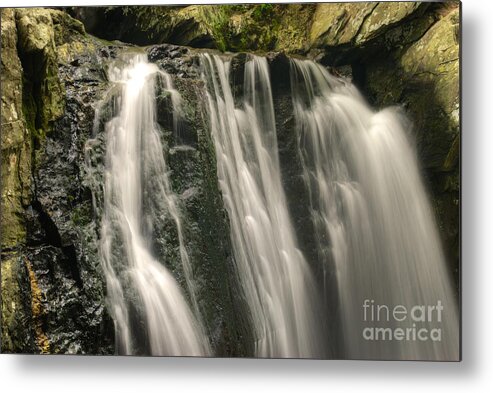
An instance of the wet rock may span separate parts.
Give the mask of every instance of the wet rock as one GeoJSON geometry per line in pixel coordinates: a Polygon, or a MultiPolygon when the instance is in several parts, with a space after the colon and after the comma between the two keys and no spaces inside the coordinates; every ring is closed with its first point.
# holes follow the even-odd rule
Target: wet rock
{"type": "Polygon", "coordinates": [[[149,61],[155,63],[166,72],[184,78],[198,78],[199,74],[199,70],[194,62],[192,50],[188,49],[190,48],[167,44],[153,46],[148,48],[148,55],[149,61]]]}
{"type": "MultiPolygon", "coordinates": [[[[229,235],[229,225],[217,179],[214,147],[209,128],[207,113],[207,102],[204,83],[199,78],[200,72],[197,61],[193,59],[191,69],[185,72],[168,68],[168,48],[157,47],[150,50],[151,58],[164,69],[171,73],[175,86],[182,98],[182,116],[178,134],[174,130],[172,120],[173,110],[169,94],[159,94],[157,101],[158,121],[162,129],[164,143],[172,189],[179,197],[178,201],[183,222],[186,246],[192,265],[198,293],[199,305],[216,354],[220,356],[241,356],[247,353],[245,337],[247,324],[242,325],[237,322],[237,316],[242,313],[242,308],[233,295],[237,287],[234,282],[232,252],[229,235]]],[[[184,276],[182,272],[175,225],[167,214],[155,215],[154,234],[156,252],[173,272],[175,277],[184,285],[184,276]]],[[[174,48],[170,51],[188,54],[188,50],[174,48]]]]}
{"type": "MultiPolygon", "coordinates": [[[[289,97],[291,91],[291,87],[289,75],[290,75],[290,65],[291,59],[284,53],[279,53],[271,53],[267,55],[267,59],[269,63],[270,69],[271,83],[273,87],[277,92],[278,95],[282,95],[287,93],[289,97]]],[[[287,119],[291,116],[286,116],[287,119]]]]}
{"type": "Polygon", "coordinates": [[[23,255],[18,252],[6,252],[2,249],[1,272],[2,304],[1,307],[2,316],[1,349],[2,353],[32,353],[37,351],[37,346],[35,340],[35,336],[32,321],[31,292],[28,274],[23,255]]]}
{"type": "Polygon", "coordinates": [[[243,98],[244,93],[243,88],[244,76],[245,68],[245,64],[248,60],[248,53],[239,53],[234,56],[231,60],[231,69],[230,74],[231,88],[235,101],[235,105],[241,105],[243,98]]]}

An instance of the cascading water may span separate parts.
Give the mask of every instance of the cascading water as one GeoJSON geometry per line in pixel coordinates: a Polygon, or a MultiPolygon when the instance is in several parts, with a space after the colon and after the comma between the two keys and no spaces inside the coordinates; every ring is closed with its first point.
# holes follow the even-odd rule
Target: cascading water
{"type": "Polygon", "coordinates": [[[176,198],[170,187],[160,134],[155,117],[155,92],[157,83],[162,83],[164,89],[170,93],[175,117],[175,129],[178,123],[180,98],[179,93],[173,89],[169,75],[159,70],[156,65],[148,63],[145,54],[132,54],[125,58],[123,64],[115,62],[109,69],[109,80],[120,87],[115,117],[105,124],[107,139],[103,215],[101,229],[101,255],[107,283],[108,300],[115,323],[118,352],[123,354],[146,353],[154,355],[177,355],[200,356],[210,354],[209,344],[202,325],[193,283],[192,271],[182,232],[182,224],[176,198]],[[176,227],[178,235],[181,263],[191,307],[189,306],[184,293],[173,276],[153,254],[151,243],[153,218],[162,215],[169,216],[176,227]]]}
{"type": "Polygon", "coordinates": [[[235,106],[229,79],[230,61],[204,53],[202,59],[203,77],[208,87],[211,130],[215,144],[219,179],[225,205],[229,215],[237,273],[250,310],[255,340],[255,355],[262,357],[321,357],[325,355],[323,334],[319,331],[320,319],[314,280],[304,257],[298,249],[282,186],[277,147],[276,130],[268,64],[265,58],[251,56],[245,65],[244,80],[244,97],[241,108],[235,106]]]}
{"type": "MultiPolygon", "coordinates": [[[[320,65],[310,61],[290,60],[292,99],[299,149],[318,250],[318,259],[309,264],[298,248],[295,229],[290,218],[281,176],[274,107],[267,59],[250,55],[245,64],[240,98],[234,96],[230,78],[232,57],[200,54],[202,77],[207,87],[208,115],[215,148],[218,178],[230,224],[235,266],[251,325],[255,357],[328,357],[329,331],[325,322],[339,318],[343,338],[341,346],[343,358],[448,360],[459,358],[459,335],[458,308],[430,205],[420,175],[414,150],[406,133],[409,123],[397,108],[374,112],[351,83],[331,75],[320,65]],[[416,306],[443,306],[440,321],[395,320],[392,308],[399,305],[409,310],[416,306]],[[366,339],[366,327],[391,329],[390,336],[383,340],[366,339]],[[320,304],[335,293],[336,289],[337,312],[320,304]],[[317,281],[309,268],[322,264],[324,276],[317,281]],[[438,327],[442,331],[440,341],[429,340],[430,330],[438,327]],[[401,328],[412,331],[408,337],[396,339],[393,333],[401,328]],[[420,340],[418,331],[427,328],[428,340],[420,340]],[[325,293],[317,287],[325,285],[325,293]]],[[[109,71],[114,117],[106,123],[106,159],[100,251],[107,282],[108,300],[115,323],[118,352],[124,354],[147,353],[155,355],[207,355],[211,353],[200,311],[177,198],[169,184],[168,171],[155,114],[156,88],[167,91],[171,98],[175,139],[180,140],[181,96],[173,87],[171,77],[148,62],[145,55],[133,54],[111,65],[109,71]],[[183,289],[165,266],[154,246],[154,231],[166,219],[176,230],[180,264],[177,278],[183,278],[183,289]]]]}
{"type": "Polygon", "coordinates": [[[299,135],[300,156],[303,162],[305,180],[309,190],[314,226],[327,270],[332,260],[336,268],[344,336],[345,358],[409,359],[447,360],[459,358],[459,332],[458,311],[432,211],[419,172],[416,157],[405,131],[408,125],[397,109],[389,108],[376,113],[370,109],[352,84],[330,75],[322,66],[310,61],[291,60],[291,83],[294,109],[299,135]],[[413,323],[417,328],[442,328],[441,341],[423,340],[411,334],[411,339],[378,341],[366,341],[362,334],[365,327],[396,327],[414,328],[410,317],[400,324],[391,315],[388,323],[386,307],[381,307],[378,322],[376,305],[389,306],[404,305],[408,311],[415,306],[431,306],[439,303],[443,306],[442,319],[437,322],[436,309],[432,313],[435,321],[413,323]],[[363,305],[368,298],[366,322],[363,305]]]}

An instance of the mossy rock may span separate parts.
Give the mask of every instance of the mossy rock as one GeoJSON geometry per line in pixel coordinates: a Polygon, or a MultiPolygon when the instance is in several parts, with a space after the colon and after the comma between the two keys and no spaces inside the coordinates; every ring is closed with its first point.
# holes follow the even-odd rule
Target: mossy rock
{"type": "Polygon", "coordinates": [[[33,118],[34,122],[35,132],[42,136],[49,132],[50,124],[61,116],[64,111],[64,94],[63,87],[58,77],[58,62],[56,50],[55,33],[51,10],[40,8],[19,8],[15,10],[19,41],[19,55],[23,64],[26,84],[25,89],[33,98],[36,107],[25,105],[26,110],[36,110],[34,114],[28,113],[27,116],[33,118]]]}
{"type": "Polygon", "coordinates": [[[31,191],[31,164],[31,139],[23,112],[23,95],[22,68],[17,51],[17,32],[14,9],[3,8],[1,12],[1,38],[2,42],[1,61],[2,65],[1,80],[2,89],[1,106],[1,121],[2,125],[1,142],[2,157],[1,168],[2,185],[1,214],[2,235],[1,240],[2,248],[11,248],[23,243],[25,239],[25,230],[23,226],[23,206],[29,202],[31,191]]]}

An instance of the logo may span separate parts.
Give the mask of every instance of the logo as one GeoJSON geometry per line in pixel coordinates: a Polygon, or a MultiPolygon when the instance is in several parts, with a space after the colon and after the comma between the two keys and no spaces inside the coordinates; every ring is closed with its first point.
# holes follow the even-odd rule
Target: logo
{"type": "Polygon", "coordinates": [[[391,306],[384,304],[376,304],[374,300],[366,299],[362,303],[363,315],[363,323],[362,336],[364,340],[369,341],[427,341],[440,342],[442,339],[442,330],[441,326],[444,308],[440,300],[437,301],[436,305],[418,305],[410,306],[399,305],[391,306]]]}

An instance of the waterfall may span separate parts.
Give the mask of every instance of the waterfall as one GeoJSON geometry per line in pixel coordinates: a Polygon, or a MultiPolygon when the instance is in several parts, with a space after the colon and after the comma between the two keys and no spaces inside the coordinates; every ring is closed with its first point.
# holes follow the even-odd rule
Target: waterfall
{"type": "Polygon", "coordinates": [[[320,319],[314,280],[304,257],[298,248],[282,185],[277,147],[276,130],[268,64],[265,58],[250,56],[245,65],[243,88],[245,93],[242,102],[236,106],[229,79],[231,60],[204,54],[201,58],[204,80],[208,88],[208,95],[211,130],[215,146],[219,181],[229,218],[237,274],[249,308],[255,343],[255,357],[323,357],[325,353],[323,335],[320,331],[320,319]]]}
{"type": "Polygon", "coordinates": [[[406,133],[410,125],[398,109],[389,108],[376,112],[369,107],[353,85],[329,74],[325,68],[311,61],[291,60],[291,82],[293,102],[305,180],[308,187],[313,220],[325,271],[335,268],[338,285],[346,358],[447,360],[459,358],[459,332],[458,307],[445,261],[432,209],[422,182],[414,149],[406,133]],[[442,321],[414,323],[427,329],[442,328],[442,341],[399,340],[365,341],[362,336],[363,329],[369,326],[414,328],[409,318],[400,324],[392,317],[387,321],[387,307],[402,305],[408,310],[415,306],[429,306],[441,304],[443,308],[442,321]],[[365,322],[364,303],[367,298],[367,313],[365,322]],[[380,321],[375,321],[380,304],[380,321]],[[375,311],[374,319],[369,314],[369,310],[375,311]]]}
{"type": "MultiPolygon", "coordinates": [[[[282,175],[277,136],[276,119],[268,59],[248,54],[245,63],[233,64],[234,56],[200,53],[201,78],[205,84],[207,116],[214,145],[218,180],[228,217],[240,303],[246,305],[245,315],[237,319],[248,322],[255,357],[327,358],[329,348],[341,348],[343,359],[372,359],[450,360],[459,358],[459,320],[458,303],[446,263],[432,209],[421,177],[409,122],[398,107],[374,111],[350,81],[332,75],[322,66],[309,60],[289,60],[294,123],[298,144],[298,158],[307,193],[317,252],[309,252],[309,261],[299,249],[296,231],[301,231],[291,221],[282,175]],[[367,328],[383,329],[382,339],[367,336],[367,328]],[[244,67],[241,81],[232,78],[233,66],[244,67]],[[429,339],[434,328],[440,328],[440,340],[429,339]],[[415,319],[414,310],[427,310],[422,320],[415,319]],[[320,265],[320,278],[310,270],[320,265]],[[420,339],[422,329],[428,332],[427,340],[420,339]]],[[[133,53],[110,65],[109,77],[112,84],[104,101],[113,105],[113,117],[106,124],[106,154],[100,248],[103,268],[106,276],[109,308],[114,320],[118,353],[127,354],[177,355],[208,355],[212,354],[200,310],[178,197],[172,192],[160,129],[156,122],[156,90],[170,95],[175,140],[180,140],[182,96],[174,89],[171,77],[147,61],[146,55],[133,53]],[[155,250],[156,233],[170,223],[177,233],[178,261],[170,262],[155,250]]],[[[104,111],[100,107],[95,120],[100,123],[104,111]]]]}
{"type": "Polygon", "coordinates": [[[175,129],[179,121],[180,109],[180,95],[173,88],[170,77],[155,65],[148,63],[145,54],[129,54],[120,62],[114,62],[109,68],[109,80],[120,87],[116,103],[115,116],[104,125],[107,134],[104,193],[104,206],[101,227],[101,240],[100,251],[107,284],[108,300],[115,325],[118,352],[122,354],[180,355],[197,356],[210,354],[208,339],[205,335],[195,294],[191,265],[185,245],[177,199],[170,187],[160,132],[156,123],[155,94],[157,82],[170,94],[174,112],[175,129]],[[181,265],[186,284],[185,292],[161,261],[154,255],[151,244],[154,217],[168,216],[177,228],[181,265]]]}

